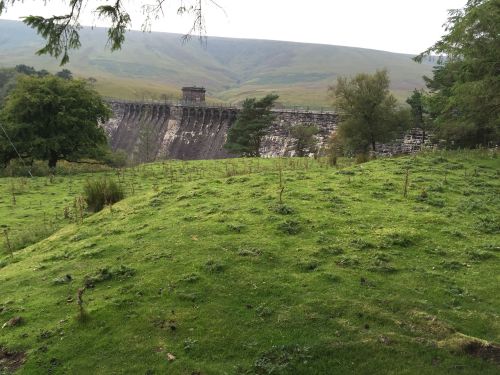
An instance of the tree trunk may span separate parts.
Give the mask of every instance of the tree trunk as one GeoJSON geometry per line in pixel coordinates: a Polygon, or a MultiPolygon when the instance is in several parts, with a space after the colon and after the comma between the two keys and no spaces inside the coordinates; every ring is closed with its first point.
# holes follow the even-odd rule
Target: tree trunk
{"type": "Polygon", "coordinates": [[[372,151],[374,151],[375,153],[376,149],[376,145],[375,141],[372,141],[371,146],[372,144],[372,151]]]}
{"type": "Polygon", "coordinates": [[[52,151],[50,151],[48,162],[48,166],[52,173],[55,170],[58,159],[58,156],[56,152],[52,151]]]}

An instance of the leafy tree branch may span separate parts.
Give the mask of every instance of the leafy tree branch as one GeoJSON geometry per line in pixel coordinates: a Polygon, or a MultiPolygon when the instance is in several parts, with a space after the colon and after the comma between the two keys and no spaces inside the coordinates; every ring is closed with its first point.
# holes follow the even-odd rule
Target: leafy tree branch
{"type": "MultiPolygon", "coordinates": [[[[68,63],[70,50],[81,48],[79,31],[82,27],[80,21],[82,11],[89,0],[69,0],[67,13],[46,17],[34,15],[23,17],[23,22],[38,32],[46,41],[45,45],[37,51],[38,55],[47,54],[56,58],[60,58],[61,65],[68,63]]],[[[112,3],[104,2],[97,6],[94,10],[98,17],[109,21],[107,46],[113,51],[121,49],[125,40],[125,35],[131,24],[132,20],[124,5],[122,0],[116,0],[112,3]]],[[[183,36],[183,41],[189,40],[192,35],[197,34],[201,41],[206,35],[206,31],[203,2],[206,1],[212,6],[222,9],[215,0],[176,0],[179,4],[176,14],[183,15],[190,15],[193,19],[192,25],[187,34],[183,36]]],[[[140,7],[145,18],[141,27],[143,31],[150,31],[152,23],[165,15],[164,8],[167,0],[157,0],[152,3],[135,2],[134,6],[140,7]]],[[[0,15],[4,12],[23,0],[0,0],[0,15]]],[[[45,5],[51,1],[46,0],[45,5]]]]}

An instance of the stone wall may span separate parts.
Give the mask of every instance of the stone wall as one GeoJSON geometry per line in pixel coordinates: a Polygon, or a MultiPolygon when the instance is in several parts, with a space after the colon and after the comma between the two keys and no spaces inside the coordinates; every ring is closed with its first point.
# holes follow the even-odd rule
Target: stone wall
{"type": "MultiPolygon", "coordinates": [[[[143,162],[166,158],[187,160],[198,159],[210,159],[225,158],[235,156],[226,153],[223,147],[229,127],[233,125],[236,119],[239,109],[233,107],[198,105],[175,105],[159,103],[144,103],[109,101],[113,114],[112,118],[104,125],[111,147],[115,150],[124,150],[134,161],[143,162]]],[[[293,126],[313,124],[320,128],[317,136],[318,144],[323,144],[328,135],[335,130],[337,117],[331,112],[298,111],[274,110],[276,117],[262,143],[261,154],[265,157],[293,155],[293,140],[290,136],[290,131],[293,126]]]]}
{"type": "MultiPolygon", "coordinates": [[[[203,159],[214,159],[234,157],[223,149],[228,130],[235,121],[240,108],[197,104],[140,103],[136,102],[109,101],[113,111],[113,117],[104,125],[111,147],[115,150],[124,150],[131,159],[138,162],[147,162],[165,158],[186,160],[203,159]]],[[[338,117],[334,112],[290,110],[278,110],[273,110],[275,118],[261,144],[261,155],[265,157],[294,156],[294,140],[290,134],[293,127],[299,125],[316,125],[320,131],[316,136],[318,147],[322,147],[330,134],[336,129],[338,117]]],[[[429,134],[424,141],[422,129],[412,129],[390,144],[377,144],[377,155],[391,155],[416,152],[423,146],[429,143],[429,134]]]]}
{"type": "Polygon", "coordinates": [[[332,112],[300,111],[291,111],[275,110],[276,119],[271,125],[269,133],[263,138],[261,146],[261,155],[265,157],[290,156],[294,156],[294,147],[295,141],[290,134],[292,127],[299,125],[315,125],[319,131],[316,137],[318,147],[322,147],[332,132],[336,129],[337,123],[337,115],[332,112]]]}
{"type": "Polygon", "coordinates": [[[402,134],[390,144],[376,144],[377,151],[376,155],[383,156],[389,156],[403,154],[410,154],[419,151],[424,147],[431,147],[432,145],[431,140],[432,134],[428,133],[424,134],[423,130],[419,128],[412,128],[402,134]]]}

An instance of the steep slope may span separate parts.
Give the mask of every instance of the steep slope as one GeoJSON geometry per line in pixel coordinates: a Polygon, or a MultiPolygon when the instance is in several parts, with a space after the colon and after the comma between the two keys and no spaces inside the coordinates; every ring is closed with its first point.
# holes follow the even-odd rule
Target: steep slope
{"type": "MultiPolygon", "coordinates": [[[[359,72],[372,72],[386,67],[390,73],[393,91],[401,98],[414,88],[423,86],[422,75],[430,73],[430,64],[415,64],[408,55],[356,48],[274,41],[219,38],[209,37],[206,47],[194,41],[183,46],[178,34],[129,32],[123,50],[113,53],[105,49],[106,41],[105,29],[82,30],[82,49],[73,53],[69,69],[82,76],[92,76],[98,79],[98,89],[106,95],[139,99],[143,97],[157,96],[163,92],[171,96],[178,95],[179,86],[195,84],[206,86],[212,98],[233,102],[241,100],[246,96],[275,91],[281,94],[283,101],[289,104],[322,106],[331,104],[326,91],[338,75],[352,75],[359,72]]],[[[55,71],[59,69],[56,60],[45,57],[37,57],[33,53],[42,46],[42,40],[30,29],[16,21],[0,21],[0,66],[11,66],[22,63],[55,71]]]]}
{"type": "MultiPolygon", "coordinates": [[[[498,160],[486,152],[467,152],[379,160],[338,171],[310,159],[214,161],[147,165],[120,174],[121,184],[153,187],[84,220],[83,224],[70,224],[46,240],[0,260],[0,322],[13,321],[0,331],[0,353],[11,354],[0,358],[0,367],[13,365],[12,357],[25,361],[18,374],[112,374],[223,374],[277,374],[369,373],[444,374],[458,367],[463,374],[498,374],[498,347],[487,342],[499,341],[498,258],[499,241],[498,160]],[[85,284],[84,315],[80,318],[75,295],[85,284]],[[407,168],[411,172],[408,198],[401,194],[407,168]],[[284,184],[283,204],[278,203],[279,170],[284,184]]],[[[70,176],[47,185],[57,184],[64,195],[70,176]]],[[[4,216],[7,224],[16,215],[14,208],[10,217],[4,216]]],[[[43,189],[43,180],[32,182],[43,189]]],[[[3,201],[2,210],[12,209],[3,201]]]]}

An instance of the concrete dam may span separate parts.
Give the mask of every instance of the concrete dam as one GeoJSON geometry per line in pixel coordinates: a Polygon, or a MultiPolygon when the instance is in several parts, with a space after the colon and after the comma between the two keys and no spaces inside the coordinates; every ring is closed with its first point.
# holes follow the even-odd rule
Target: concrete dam
{"type": "MultiPolygon", "coordinates": [[[[162,159],[179,159],[183,160],[228,158],[236,156],[226,152],[223,147],[228,130],[235,122],[240,109],[235,107],[209,105],[205,103],[204,100],[192,100],[178,104],[154,102],[132,102],[108,100],[113,112],[112,118],[104,125],[112,150],[124,150],[132,161],[147,162],[162,159]]],[[[336,127],[337,115],[332,112],[297,110],[284,110],[274,109],[275,118],[261,144],[261,156],[268,157],[293,155],[294,139],[289,135],[292,127],[298,125],[316,125],[320,131],[316,137],[320,147],[336,127]]]]}

